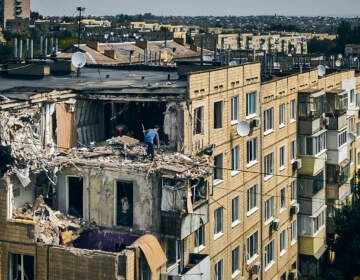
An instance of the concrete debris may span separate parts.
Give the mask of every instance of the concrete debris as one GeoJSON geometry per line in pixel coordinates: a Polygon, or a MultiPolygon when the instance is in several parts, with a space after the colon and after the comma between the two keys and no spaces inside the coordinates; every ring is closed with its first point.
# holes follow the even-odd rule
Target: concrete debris
{"type": "Polygon", "coordinates": [[[42,196],[40,196],[35,200],[34,204],[27,203],[21,207],[16,209],[13,214],[13,221],[32,221],[35,226],[35,238],[37,242],[40,242],[46,245],[58,245],[67,244],[76,239],[82,231],[81,220],[63,214],[58,211],[54,211],[49,207],[45,203],[42,196]]]}

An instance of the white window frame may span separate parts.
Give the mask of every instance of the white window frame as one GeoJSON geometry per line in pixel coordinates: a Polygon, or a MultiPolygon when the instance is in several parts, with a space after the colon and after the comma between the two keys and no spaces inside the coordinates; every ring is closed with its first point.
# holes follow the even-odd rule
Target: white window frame
{"type": "Polygon", "coordinates": [[[264,156],[264,180],[267,180],[274,176],[274,153],[272,152],[264,156]]]}
{"type": "Polygon", "coordinates": [[[214,268],[214,279],[217,280],[223,280],[224,278],[224,270],[223,259],[220,259],[219,261],[215,263],[214,268]]]}
{"type": "Polygon", "coordinates": [[[279,149],[279,169],[281,170],[285,169],[286,159],[285,160],[286,156],[286,151],[285,146],[281,146],[279,149]]]}
{"type": "Polygon", "coordinates": [[[238,123],[239,117],[239,95],[237,95],[232,97],[231,98],[231,124],[235,124],[238,123]]]}
{"type": "Polygon", "coordinates": [[[295,161],[297,157],[296,152],[296,140],[292,140],[290,144],[291,148],[291,162],[295,161]]]}
{"type": "Polygon", "coordinates": [[[285,187],[281,189],[280,192],[280,212],[283,212],[286,208],[286,189],[285,187]]]}
{"type": "Polygon", "coordinates": [[[279,240],[280,246],[279,253],[280,251],[280,256],[281,256],[286,252],[287,246],[286,233],[286,229],[285,229],[280,232],[279,240]]]}
{"type": "Polygon", "coordinates": [[[214,122],[213,129],[217,130],[218,129],[222,129],[224,126],[224,115],[223,117],[224,111],[224,102],[223,100],[219,100],[219,101],[214,102],[213,106],[214,114],[214,119],[213,117],[214,122]],[[217,113],[215,109],[216,108],[216,104],[220,104],[220,114],[219,119],[220,117],[220,124],[217,124],[220,126],[216,126],[217,122],[216,121],[216,113],[217,113]]]}
{"type": "Polygon", "coordinates": [[[268,198],[265,202],[265,216],[264,214],[265,221],[264,219],[265,224],[267,224],[274,219],[275,215],[275,200],[273,195],[272,197],[268,198]]]}
{"type": "Polygon", "coordinates": [[[240,198],[241,197],[237,196],[232,199],[232,222],[231,226],[234,227],[240,223],[240,198]]]}
{"type": "Polygon", "coordinates": [[[253,138],[248,141],[247,142],[247,151],[246,149],[247,157],[247,167],[249,167],[253,165],[257,162],[257,137],[253,138]]]}
{"type": "Polygon", "coordinates": [[[264,111],[264,135],[266,135],[274,131],[274,108],[270,108],[264,111]]]}
{"type": "Polygon", "coordinates": [[[290,193],[291,195],[290,194],[291,203],[296,203],[297,199],[297,181],[295,180],[291,182],[290,187],[290,193]]]}
{"type": "Polygon", "coordinates": [[[265,271],[267,271],[274,263],[275,265],[275,240],[273,239],[265,246],[264,255],[265,271]]]}
{"type": "Polygon", "coordinates": [[[214,214],[214,241],[223,235],[223,207],[218,207],[220,208],[215,209],[214,214]],[[220,222],[219,223],[218,218],[220,218],[220,222]],[[218,213],[220,213],[219,217],[218,214],[218,213]],[[220,226],[220,227],[218,226],[219,224],[220,226]]]}
{"type": "Polygon", "coordinates": [[[257,99],[257,95],[256,91],[254,91],[246,94],[246,116],[247,118],[251,118],[255,116],[256,116],[257,102],[256,97],[257,99]]]}
{"type": "Polygon", "coordinates": [[[347,142],[347,131],[346,129],[338,133],[338,147],[340,147],[346,144],[347,142]]]}
{"type": "Polygon", "coordinates": [[[279,105],[279,127],[281,128],[285,126],[285,103],[283,103],[279,105]]]}
{"type": "Polygon", "coordinates": [[[224,172],[223,168],[224,164],[224,157],[223,153],[221,153],[214,156],[214,169],[213,180],[214,178],[213,184],[216,185],[217,185],[224,181],[224,172]],[[221,159],[221,165],[217,164],[217,162],[216,162],[218,158],[221,159]]]}
{"type": "Polygon", "coordinates": [[[232,251],[232,278],[235,278],[240,272],[240,246],[236,246],[232,251]],[[237,258],[237,260],[233,260],[236,258],[237,258]]]}
{"type": "Polygon", "coordinates": [[[239,152],[240,152],[239,144],[231,149],[231,162],[232,166],[231,175],[233,176],[239,173],[240,173],[240,156],[239,152]]]}
{"type": "Polygon", "coordinates": [[[292,122],[296,121],[296,104],[295,99],[291,99],[293,100],[290,100],[290,122],[292,122]]]}
{"type": "Polygon", "coordinates": [[[258,241],[259,237],[258,235],[258,231],[256,231],[247,238],[246,252],[247,258],[247,264],[249,264],[258,257],[258,241]],[[253,250],[250,250],[251,249],[253,250]]]}
{"type": "Polygon", "coordinates": [[[291,245],[294,245],[297,241],[297,220],[295,220],[291,222],[291,245]]]}
{"type": "Polygon", "coordinates": [[[249,216],[258,210],[258,185],[256,184],[247,190],[247,216],[249,216]]]}
{"type": "Polygon", "coordinates": [[[205,232],[205,224],[201,224],[199,228],[195,231],[195,252],[199,253],[201,251],[205,248],[206,241],[205,240],[206,235],[205,232]],[[201,244],[199,236],[201,236],[202,242],[201,244]]]}

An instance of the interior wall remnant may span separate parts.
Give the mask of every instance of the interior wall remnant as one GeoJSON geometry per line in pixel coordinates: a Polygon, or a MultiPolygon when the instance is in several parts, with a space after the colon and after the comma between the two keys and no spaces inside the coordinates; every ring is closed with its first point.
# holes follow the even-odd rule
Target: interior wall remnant
{"type": "Polygon", "coordinates": [[[68,149],[76,146],[76,131],[75,127],[76,115],[73,104],[57,103],[56,106],[56,121],[53,123],[56,123],[56,134],[57,144],[58,148],[63,149],[68,149]]]}
{"type": "Polygon", "coordinates": [[[45,117],[44,120],[44,130],[45,146],[50,147],[50,151],[48,152],[53,153],[55,150],[56,143],[55,141],[56,137],[52,134],[53,130],[52,128],[53,124],[53,115],[55,112],[56,103],[52,103],[50,104],[45,104],[44,108],[43,109],[43,113],[45,117]]]}
{"type": "Polygon", "coordinates": [[[88,145],[92,142],[98,142],[104,140],[104,108],[103,103],[91,101],[85,101],[81,100],[77,101],[76,112],[76,125],[77,139],[79,143],[84,145],[88,145]]]}
{"type": "Polygon", "coordinates": [[[164,114],[164,119],[163,128],[164,134],[166,134],[168,138],[168,144],[171,148],[175,148],[178,152],[183,150],[183,145],[184,133],[183,135],[184,119],[183,120],[184,113],[182,109],[181,110],[181,105],[176,103],[170,103],[166,105],[166,110],[164,114]]]}

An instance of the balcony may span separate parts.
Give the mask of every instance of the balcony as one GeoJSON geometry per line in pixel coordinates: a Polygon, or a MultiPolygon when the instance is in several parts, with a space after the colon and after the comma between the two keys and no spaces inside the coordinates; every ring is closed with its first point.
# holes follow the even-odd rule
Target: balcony
{"type": "Polygon", "coordinates": [[[326,91],[326,110],[329,116],[331,116],[334,118],[336,118],[342,115],[346,114],[346,112],[348,108],[348,98],[347,93],[345,90],[339,89],[334,89],[332,90],[326,91]]]}
{"type": "MultiPolygon", "coordinates": [[[[327,121],[328,130],[340,130],[347,126],[346,119],[346,114],[341,115],[337,116],[336,116],[331,113],[326,113],[327,121]]],[[[344,112],[346,113],[346,111],[344,112]]]]}
{"type": "Polygon", "coordinates": [[[161,205],[161,233],[183,239],[198,229],[202,225],[207,223],[209,219],[208,190],[208,186],[207,181],[201,180],[190,182],[190,180],[171,179],[163,177],[163,181],[161,205]]]}
{"type": "Polygon", "coordinates": [[[197,280],[195,279],[210,279],[210,258],[208,255],[198,254],[190,254],[189,257],[189,261],[187,265],[185,267],[180,278],[178,278],[182,280],[189,279],[197,280]]]}
{"type": "Polygon", "coordinates": [[[324,101],[325,95],[323,91],[322,90],[309,88],[309,89],[302,90],[299,94],[298,106],[299,118],[300,121],[311,121],[321,117],[321,116],[324,111],[324,101]]]}

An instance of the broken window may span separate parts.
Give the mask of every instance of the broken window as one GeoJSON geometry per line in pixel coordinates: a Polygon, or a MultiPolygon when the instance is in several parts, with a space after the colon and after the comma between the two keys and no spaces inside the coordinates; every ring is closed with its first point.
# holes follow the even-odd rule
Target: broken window
{"type": "Polygon", "coordinates": [[[214,129],[222,128],[222,121],[223,105],[223,101],[219,101],[214,103],[214,129]]]}
{"type": "Polygon", "coordinates": [[[68,213],[71,215],[78,217],[83,217],[83,179],[79,177],[68,177],[68,213]]]}
{"type": "Polygon", "coordinates": [[[11,280],[30,280],[34,279],[34,258],[35,257],[26,255],[9,253],[8,264],[9,271],[8,272],[8,279],[11,280]]]}
{"type": "Polygon", "coordinates": [[[116,225],[125,226],[132,226],[133,224],[133,184],[130,182],[117,182],[116,187],[116,225]]]}
{"type": "Polygon", "coordinates": [[[194,110],[194,135],[199,134],[203,134],[204,132],[204,107],[202,106],[203,107],[199,107],[194,110]]]}

